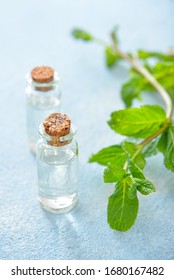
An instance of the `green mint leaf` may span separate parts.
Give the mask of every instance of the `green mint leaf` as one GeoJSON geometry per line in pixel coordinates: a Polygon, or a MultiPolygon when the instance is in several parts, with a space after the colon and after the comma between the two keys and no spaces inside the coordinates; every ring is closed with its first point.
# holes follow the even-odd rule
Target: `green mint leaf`
{"type": "Polygon", "coordinates": [[[131,173],[134,178],[145,179],[145,177],[143,173],[140,168],[136,165],[130,157],[131,156],[127,153],[126,153],[128,165],[128,167],[131,173]]]}
{"type": "Polygon", "coordinates": [[[167,131],[165,131],[161,136],[160,138],[157,146],[159,151],[165,155],[167,147],[167,131]]]}
{"type": "Polygon", "coordinates": [[[118,133],[124,135],[129,136],[133,136],[139,138],[145,138],[149,136],[159,129],[161,125],[165,122],[166,118],[166,116],[165,112],[160,106],[156,105],[146,105],[139,108],[130,108],[123,110],[116,111],[111,114],[111,118],[108,122],[108,123],[113,130],[118,133]]]}
{"type": "Polygon", "coordinates": [[[143,150],[143,153],[142,153],[145,158],[150,157],[157,154],[158,152],[158,143],[159,139],[157,139],[159,138],[155,139],[150,143],[146,146],[145,147],[143,150]]]}
{"type": "Polygon", "coordinates": [[[121,89],[121,95],[122,99],[127,107],[131,107],[132,105],[132,103],[135,98],[139,100],[141,100],[141,92],[144,88],[147,83],[147,82],[143,77],[138,74],[136,74],[125,83],[123,85],[121,89]]]}
{"type": "MultiPolygon", "coordinates": [[[[133,199],[137,197],[137,186],[133,179],[132,180],[133,184],[131,186],[128,190],[127,194],[130,199],[133,199]]],[[[127,176],[131,176],[129,175],[127,174],[127,176]]]]}
{"type": "Polygon", "coordinates": [[[126,156],[125,153],[120,145],[115,145],[111,146],[104,148],[97,153],[91,156],[89,160],[89,162],[96,162],[102,165],[106,165],[106,166],[110,164],[112,165],[123,166],[126,160],[126,156]]]}
{"type": "MultiPolygon", "coordinates": [[[[141,193],[144,195],[146,195],[150,194],[150,193],[155,191],[155,187],[154,186],[150,181],[146,180],[146,179],[142,171],[131,158],[129,153],[125,150],[127,158],[128,166],[130,172],[133,178],[132,179],[135,183],[136,189],[141,193]]],[[[125,148],[125,145],[124,146],[125,148]]]]}
{"type": "Polygon", "coordinates": [[[105,48],[105,58],[107,67],[111,68],[115,65],[118,60],[120,60],[120,56],[118,54],[112,46],[109,46],[105,48]]]}
{"type": "Polygon", "coordinates": [[[167,134],[167,143],[164,159],[164,163],[167,169],[172,170],[170,171],[174,172],[174,126],[170,126],[172,127],[169,127],[167,134]]]}
{"type": "Polygon", "coordinates": [[[165,54],[157,52],[150,52],[143,50],[139,50],[138,53],[137,52],[139,58],[141,59],[156,58],[160,60],[169,61],[174,61],[174,56],[173,56],[169,54],[165,54]]]}
{"type": "Polygon", "coordinates": [[[164,88],[168,91],[171,96],[171,98],[173,98],[174,92],[174,78],[173,80],[174,74],[174,62],[167,62],[163,61],[165,62],[160,62],[156,64],[152,70],[153,74],[155,77],[164,88]]]}
{"type": "Polygon", "coordinates": [[[158,143],[158,149],[162,154],[163,152],[164,158],[164,163],[165,167],[173,172],[174,172],[174,126],[170,126],[161,136],[158,143]]]}
{"type": "Polygon", "coordinates": [[[149,181],[145,179],[134,178],[135,184],[136,182],[137,189],[141,194],[146,195],[151,194],[149,193],[155,192],[155,188],[153,184],[149,181]]]}
{"type": "Polygon", "coordinates": [[[104,182],[106,183],[110,183],[117,182],[121,179],[122,179],[125,174],[125,170],[123,169],[119,166],[115,167],[116,166],[111,166],[107,167],[104,171],[104,175],[103,173],[104,178],[104,182]]]}
{"type": "Polygon", "coordinates": [[[122,146],[124,151],[127,152],[130,156],[130,157],[140,169],[144,169],[145,165],[146,165],[146,161],[145,161],[144,157],[141,152],[138,151],[139,147],[133,143],[129,142],[127,142],[125,141],[122,146]]]}
{"type": "MultiPolygon", "coordinates": [[[[174,78],[173,80],[174,72],[174,61],[160,61],[162,62],[158,62],[154,67],[149,67],[152,74],[158,81],[167,91],[170,95],[173,100],[174,98],[174,78]]],[[[148,91],[153,92],[155,91],[153,87],[147,82],[147,83],[144,88],[144,91],[148,91]]]]}
{"type": "MultiPolygon", "coordinates": [[[[122,98],[126,106],[127,107],[131,107],[132,103],[135,98],[141,100],[141,95],[143,91],[153,92],[155,91],[154,89],[146,79],[135,71],[136,70],[131,70],[131,78],[122,86],[121,93],[122,98]]],[[[154,76],[158,81],[167,91],[170,95],[173,100],[174,98],[174,78],[173,80],[174,74],[174,60],[173,62],[169,61],[162,61],[153,66],[154,67],[147,65],[145,66],[154,76]]]]}
{"type": "Polygon", "coordinates": [[[135,190],[135,186],[131,178],[128,176],[117,183],[115,191],[109,198],[108,207],[108,222],[111,228],[115,230],[124,231],[126,231],[130,229],[133,225],[136,219],[138,211],[138,199],[135,190]],[[133,189],[132,191],[130,190],[133,189]],[[131,194],[133,193],[134,195],[131,194]]]}
{"type": "Polygon", "coordinates": [[[86,41],[91,41],[93,40],[93,36],[89,33],[81,29],[74,29],[72,32],[72,36],[77,39],[80,39],[86,41]]]}
{"type": "Polygon", "coordinates": [[[169,93],[172,100],[174,100],[174,88],[167,88],[166,86],[168,93],[169,93]]]}

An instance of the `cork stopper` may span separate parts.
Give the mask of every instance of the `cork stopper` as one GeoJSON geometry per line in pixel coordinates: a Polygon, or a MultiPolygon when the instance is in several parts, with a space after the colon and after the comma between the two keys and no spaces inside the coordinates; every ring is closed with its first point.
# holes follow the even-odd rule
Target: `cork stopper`
{"type": "Polygon", "coordinates": [[[52,67],[44,66],[41,66],[33,68],[31,72],[31,76],[34,81],[38,83],[47,83],[52,81],[54,77],[54,69],[52,67]]]}
{"type": "Polygon", "coordinates": [[[70,118],[66,115],[61,113],[54,113],[50,115],[43,121],[43,125],[47,134],[52,137],[52,140],[50,141],[49,142],[50,145],[57,146],[62,146],[68,143],[66,142],[68,141],[61,142],[60,138],[65,135],[69,134],[70,130],[71,122],[70,118]]]}

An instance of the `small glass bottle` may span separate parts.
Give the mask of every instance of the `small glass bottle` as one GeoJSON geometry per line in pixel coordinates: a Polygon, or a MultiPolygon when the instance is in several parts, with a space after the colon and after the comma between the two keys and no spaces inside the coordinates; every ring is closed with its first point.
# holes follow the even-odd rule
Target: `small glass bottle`
{"type": "Polygon", "coordinates": [[[75,135],[77,130],[75,126],[71,122],[69,118],[65,115],[60,113],[54,113],[47,117],[43,123],[39,127],[39,131],[40,139],[37,146],[37,156],[38,178],[38,198],[40,203],[43,208],[50,212],[63,213],[67,212],[74,208],[77,203],[78,199],[77,190],[77,181],[78,149],[76,140],[75,135]]]}
{"type": "Polygon", "coordinates": [[[44,119],[50,114],[57,111],[60,112],[60,93],[59,78],[57,72],[55,72],[53,68],[45,66],[35,67],[30,73],[28,73],[26,77],[27,83],[26,91],[27,107],[27,123],[28,141],[30,150],[35,154],[36,149],[36,145],[39,137],[38,128],[43,119],[44,119]]]}

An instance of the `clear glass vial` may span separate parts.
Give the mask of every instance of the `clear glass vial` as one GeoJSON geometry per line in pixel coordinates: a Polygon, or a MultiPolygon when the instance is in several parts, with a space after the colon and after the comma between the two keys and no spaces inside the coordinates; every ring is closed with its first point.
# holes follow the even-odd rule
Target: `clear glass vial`
{"type": "Polygon", "coordinates": [[[52,212],[60,213],[64,213],[68,212],[76,206],[78,200],[77,187],[78,148],[75,136],[77,130],[75,126],[71,125],[69,133],[65,135],[58,138],[51,136],[46,133],[45,128],[42,123],[39,127],[39,131],[40,139],[37,146],[37,157],[38,179],[38,198],[41,205],[45,210],[52,212]]]}
{"type": "Polygon", "coordinates": [[[26,91],[26,104],[27,122],[28,142],[30,150],[34,153],[36,152],[36,145],[39,138],[38,129],[41,122],[50,114],[57,111],[59,112],[61,106],[60,97],[60,93],[59,78],[58,73],[51,68],[46,66],[42,66],[34,68],[31,72],[26,75],[27,84],[26,91]],[[32,77],[32,71],[36,69],[37,71],[41,70],[40,71],[38,76],[32,77]],[[52,77],[47,70],[46,74],[44,73],[47,69],[52,69],[52,77]]]}

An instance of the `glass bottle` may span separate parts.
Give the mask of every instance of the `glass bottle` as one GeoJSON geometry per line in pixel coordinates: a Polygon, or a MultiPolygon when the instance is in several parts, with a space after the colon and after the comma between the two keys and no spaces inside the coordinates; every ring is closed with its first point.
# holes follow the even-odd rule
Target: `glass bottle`
{"type": "Polygon", "coordinates": [[[75,136],[77,129],[73,124],[71,124],[69,132],[67,135],[59,136],[51,136],[46,133],[45,128],[42,123],[39,127],[39,131],[40,139],[37,146],[37,157],[38,179],[38,198],[40,203],[42,207],[48,211],[52,212],[63,213],[67,212],[74,208],[77,203],[78,199],[77,190],[77,178],[78,152],[78,148],[75,136]]]}
{"type": "Polygon", "coordinates": [[[36,152],[36,146],[39,136],[38,132],[38,128],[43,119],[50,114],[57,111],[59,112],[61,104],[60,101],[60,93],[59,78],[58,73],[53,70],[53,68],[45,66],[41,66],[35,68],[26,76],[27,84],[26,90],[27,122],[28,142],[30,150],[34,153],[36,152]],[[48,72],[51,68],[51,73],[48,72]],[[33,73],[37,74],[34,77],[33,73]]]}

